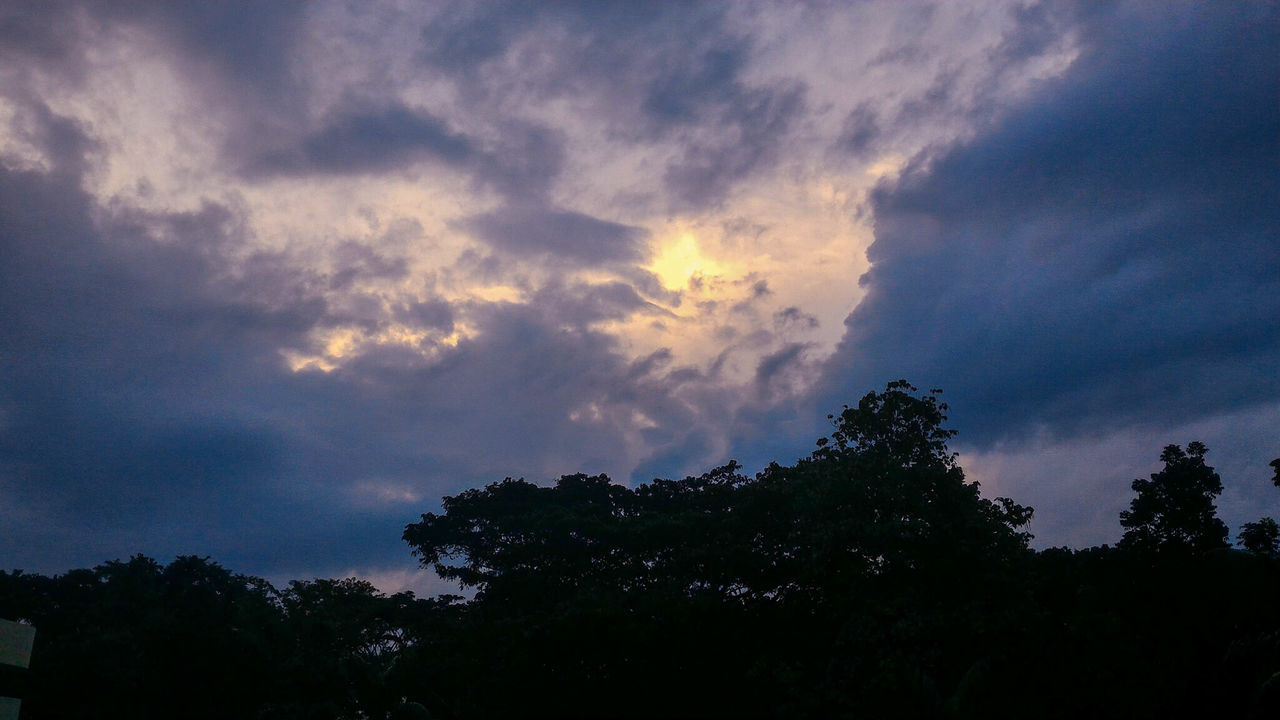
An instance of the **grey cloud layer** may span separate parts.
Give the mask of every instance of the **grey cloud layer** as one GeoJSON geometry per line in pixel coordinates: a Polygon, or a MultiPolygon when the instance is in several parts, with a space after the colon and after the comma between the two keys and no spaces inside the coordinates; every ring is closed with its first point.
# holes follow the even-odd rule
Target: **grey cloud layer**
{"type": "MultiPolygon", "coordinates": [[[[441,495],[508,474],[541,479],[581,468],[626,474],[630,457],[674,444],[695,455],[707,448],[688,438],[699,418],[692,406],[672,394],[698,376],[667,377],[652,363],[635,367],[618,353],[611,337],[586,329],[595,320],[626,315],[648,305],[624,283],[542,289],[530,305],[480,304],[461,309],[432,297],[393,307],[395,319],[416,328],[450,329],[462,310],[480,334],[426,360],[418,351],[373,348],[332,373],[287,371],[281,349],[308,350],[313,329],[364,322],[375,331],[386,318],[360,312],[361,292],[332,295],[361,278],[400,277],[404,263],[356,243],[338,245],[331,273],[299,270],[279,257],[260,253],[241,263],[228,260],[245,247],[237,211],[215,205],[186,215],[99,208],[80,188],[79,166],[49,171],[0,170],[0,418],[0,495],[14,518],[0,535],[0,555],[31,569],[58,569],[139,551],[163,555],[184,552],[210,553],[246,571],[278,574],[326,572],[407,561],[395,529],[413,517],[403,497],[421,497],[413,511],[432,506],[441,495]],[[635,412],[657,425],[630,440],[635,412]]],[[[46,112],[48,153],[54,157],[86,142],[73,124],[46,112]]]]}
{"type": "Polygon", "coordinates": [[[803,83],[797,80],[753,84],[744,78],[753,40],[730,30],[725,5],[666,3],[515,3],[451,6],[423,30],[421,55],[426,66],[454,75],[479,108],[512,94],[548,99],[569,98],[585,104],[616,141],[650,142],[665,138],[680,148],[664,169],[665,201],[673,209],[700,208],[720,202],[737,182],[777,161],[783,138],[805,107],[803,83]],[[536,55],[538,64],[521,68],[518,79],[508,79],[502,74],[513,56],[536,55]]]}
{"type": "MultiPolygon", "coordinates": [[[[752,296],[725,311],[758,317],[761,337],[718,335],[720,363],[679,368],[668,349],[631,361],[598,323],[640,316],[661,322],[682,299],[645,268],[650,237],[624,212],[577,206],[554,193],[575,149],[551,120],[515,113],[528,98],[559,102],[611,143],[651,150],[657,216],[714,208],[744,182],[788,160],[789,142],[820,112],[802,72],[752,73],[762,42],[733,5],[702,3],[459,3],[433,7],[411,50],[413,71],[450,85],[457,107],[404,96],[394,84],[334,89],[324,102],[297,58],[320,6],[269,3],[54,3],[0,7],[0,80],[25,136],[52,164],[47,173],[4,160],[0,177],[0,493],[11,521],[0,530],[0,558],[38,570],[90,564],[132,552],[210,554],[240,571],[286,575],[409,562],[396,529],[446,494],[511,474],[538,480],[577,470],[665,476],[738,456],[752,466],[802,455],[828,412],[897,376],[945,388],[964,441],[986,448],[1045,429],[1062,436],[1187,423],[1280,402],[1280,169],[1276,166],[1278,21],[1275,4],[1031,6],[995,53],[1012,67],[1063,36],[1079,36],[1082,55],[1062,78],[1044,83],[1004,116],[981,116],[975,136],[922,154],[869,199],[877,233],[862,301],[835,356],[819,369],[802,332],[817,325],[810,308],[761,309],[770,284],[752,276],[752,296]],[[86,45],[115,26],[141,28],[159,38],[208,111],[228,117],[221,160],[236,183],[442,174],[484,199],[451,219],[476,245],[448,270],[506,284],[528,263],[550,271],[607,270],[613,280],[552,279],[521,287],[521,302],[445,301],[425,282],[417,297],[382,295],[379,287],[411,278],[412,262],[383,237],[339,239],[322,270],[253,247],[251,224],[234,202],[210,201],[193,213],[144,212],[119,199],[101,204],[84,190],[102,141],[40,100],[41,82],[69,91],[84,79],[86,45]],[[315,331],[354,327],[375,334],[396,323],[423,335],[419,345],[365,347],[331,372],[290,372],[280,351],[317,352],[315,331]],[[728,354],[757,340],[766,348],[740,398],[718,375],[728,354]],[[452,346],[436,340],[465,324],[472,332],[452,346]],[[795,393],[820,370],[823,377],[809,395],[795,393]]],[[[944,74],[911,105],[841,109],[830,164],[870,160],[902,126],[963,108],[944,74]]],[[[947,50],[904,44],[879,60],[910,65],[947,50]]],[[[411,223],[388,230],[417,241],[424,231],[411,223]]]]}
{"type": "Polygon", "coordinates": [[[397,88],[377,85],[350,87],[347,101],[317,118],[306,111],[309,87],[291,67],[288,49],[306,41],[306,7],[238,15],[204,8],[196,12],[113,12],[108,15],[165,32],[175,44],[200,36],[193,49],[208,56],[232,91],[218,90],[218,99],[233,102],[228,116],[238,125],[227,140],[224,155],[248,177],[342,175],[408,170],[424,162],[446,167],[518,203],[541,202],[564,168],[564,139],[544,122],[515,118],[510,110],[522,102],[567,99],[588,109],[594,122],[603,122],[612,141],[651,145],[664,156],[662,206],[675,210],[706,208],[722,201],[737,183],[779,161],[786,136],[806,108],[804,83],[797,78],[767,82],[745,80],[753,39],[729,30],[724,5],[690,6],[677,3],[527,3],[443,4],[422,30],[418,52],[421,74],[452,78],[466,123],[458,127],[430,108],[408,106],[392,98],[397,88]],[[266,27],[289,28],[270,49],[238,52],[239,46],[261,38],[258,25],[242,32],[261,13],[266,27]],[[260,76],[248,69],[260,61],[260,76]]]}
{"type": "Polygon", "coordinates": [[[827,401],[899,376],[946,388],[968,441],[985,443],[1047,427],[1054,433],[1098,432],[1132,423],[1169,424],[1280,398],[1280,168],[1275,159],[1280,127],[1274,100],[1280,95],[1280,23],[1274,3],[1170,6],[1119,5],[1081,20],[1084,51],[1064,78],[1046,84],[1019,110],[955,148],[915,159],[899,182],[881,187],[872,198],[877,240],[868,252],[874,266],[862,280],[869,294],[847,321],[847,336],[827,370],[827,401]]]}
{"type": "Polygon", "coordinates": [[[458,164],[468,159],[475,152],[468,138],[450,131],[443,121],[427,113],[397,105],[378,112],[358,111],[342,113],[331,118],[312,134],[300,140],[298,147],[269,153],[251,164],[250,172],[294,174],[319,173],[342,174],[367,173],[403,168],[417,161],[430,158],[448,164],[458,164]]]}
{"type": "Polygon", "coordinates": [[[506,207],[466,219],[461,225],[494,249],[524,256],[546,255],[571,263],[594,264],[612,261],[637,261],[643,259],[645,252],[643,242],[649,236],[646,230],[597,219],[580,213],[535,207],[506,207]]]}

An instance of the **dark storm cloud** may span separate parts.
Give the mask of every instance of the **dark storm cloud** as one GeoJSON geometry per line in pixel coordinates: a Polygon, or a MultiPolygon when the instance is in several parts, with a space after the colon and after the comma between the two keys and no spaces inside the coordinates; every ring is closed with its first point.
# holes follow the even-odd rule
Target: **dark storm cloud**
{"type": "Polygon", "coordinates": [[[487,66],[528,42],[537,45],[547,39],[558,44],[558,55],[543,59],[551,63],[536,81],[540,91],[562,94],[579,90],[583,83],[616,83],[629,86],[625,92],[631,93],[637,83],[643,91],[636,99],[655,116],[692,115],[694,105],[682,106],[672,90],[724,92],[717,82],[736,76],[743,59],[742,51],[727,41],[728,33],[723,29],[725,7],[707,3],[654,2],[646,3],[569,2],[551,4],[524,1],[460,4],[446,7],[422,28],[420,57],[426,65],[467,80],[466,90],[481,95],[495,91],[481,77],[487,66]],[[703,82],[679,79],[685,76],[703,78],[703,82]],[[645,68],[632,68],[633,62],[644,62],[645,68]]]}
{"type": "Polygon", "coordinates": [[[330,118],[314,131],[299,141],[296,147],[271,152],[253,161],[248,168],[251,174],[361,174],[400,169],[424,160],[433,160],[449,165],[460,165],[476,153],[469,138],[451,130],[445,122],[427,112],[397,105],[380,110],[347,109],[330,118]]]}
{"type": "Polygon", "coordinates": [[[499,137],[470,167],[474,178],[481,186],[491,188],[514,202],[546,204],[545,196],[562,171],[565,153],[565,141],[562,133],[540,124],[506,118],[499,123],[499,137]]]}
{"type": "MultiPolygon", "coordinates": [[[[542,288],[529,305],[479,303],[461,309],[432,296],[383,308],[384,298],[352,289],[358,279],[401,278],[404,268],[396,258],[349,241],[335,249],[332,271],[299,270],[280,256],[248,249],[244,219],[232,208],[211,204],[191,213],[152,214],[123,205],[99,206],[80,188],[80,166],[65,149],[93,146],[77,125],[46,111],[31,137],[43,139],[47,156],[69,158],[49,173],[0,168],[0,371],[0,495],[8,522],[0,526],[0,556],[12,565],[50,572],[141,552],[164,557],[179,553],[209,554],[239,570],[276,576],[325,575],[360,567],[409,563],[398,529],[446,494],[512,474],[541,481],[576,470],[627,472],[637,412],[659,426],[643,430],[645,446],[687,462],[690,453],[707,452],[697,410],[717,398],[687,374],[663,375],[660,358],[636,366],[617,351],[615,339],[585,326],[649,308],[636,290],[623,282],[542,288]],[[381,328],[387,312],[412,328],[450,331],[463,311],[475,335],[424,357],[419,348],[374,346],[330,372],[288,372],[280,350],[309,351],[314,329],[356,323],[381,328]],[[226,260],[248,253],[247,263],[226,260]]],[[[569,225],[618,230],[613,225],[572,216],[569,225]]]]}
{"type": "Polygon", "coordinates": [[[448,333],[453,332],[454,326],[455,314],[452,307],[448,302],[438,298],[416,301],[398,306],[395,310],[395,316],[398,321],[413,327],[438,329],[448,333]]]}
{"type": "Polygon", "coordinates": [[[802,354],[809,346],[805,343],[789,343],[780,349],[763,357],[756,368],[755,381],[758,388],[762,391],[766,390],[772,381],[788,369],[794,366],[802,360],[802,354]]]}
{"type": "Polygon", "coordinates": [[[603,321],[624,319],[638,312],[646,312],[669,315],[670,313],[647,301],[630,285],[621,282],[610,282],[598,284],[574,284],[566,286],[560,283],[554,283],[542,288],[530,298],[530,304],[547,313],[559,323],[579,327],[603,321]]]}
{"type": "Polygon", "coordinates": [[[83,56],[78,29],[71,19],[68,5],[56,3],[5,3],[0,6],[0,59],[11,73],[18,68],[38,66],[47,72],[54,71],[63,76],[76,77],[83,61],[83,56]]]}
{"type": "Polygon", "coordinates": [[[470,217],[459,223],[460,227],[495,249],[524,257],[545,256],[571,264],[591,265],[613,262],[629,262],[643,259],[647,230],[606,221],[579,213],[533,206],[507,206],[494,211],[470,217]]]}
{"type": "Polygon", "coordinates": [[[94,15],[113,21],[133,24],[148,28],[171,40],[177,49],[190,59],[210,61],[238,85],[272,97],[278,102],[293,86],[291,54],[302,35],[309,3],[298,0],[259,2],[252,0],[225,0],[218,2],[204,2],[200,0],[178,0],[157,3],[146,0],[101,0],[82,3],[94,15]]]}
{"type": "MultiPolygon", "coordinates": [[[[370,278],[396,280],[405,278],[409,272],[407,261],[404,257],[390,257],[365,244],[354,241],[346,241],[338,246],[334,253],[336,266],[330,277],[329,285],[331,289],[347,289],[355,280],[370,278]]],[[[422,228],[414,222],[419,232],[422,228]]]]}
{"type": "Polygon", "coordinates": [[[867,102],[859,105],[852,110],[846,118],[842,131],[836,142],[836,146],[839,150],[852,156],[857,159],[862,159],[869,155],[881,133],[878,116],[874,108],[867,102]]]}
{"type": "Polygon", "coordinates": [[[736,183],[751,175],[755,170],[770,166],[776,161],[782,140],[792,121],[804,107],[802,86],[782,84],[776,87],[741,93],[732,104],[725,107],[721,119],[723,124],[715,140],[704,140],[686,145],[683,158],[669,165],[664,175],[664,182],[674,204],[683,207],[703,207],[713,205],[723,199],[736,183]]]}
{"type": "Polygon", "coordinates": [[[714,206],[739,182],[773,165],[781,157],[787,133],[805,108],[805,88],[798,80],[748,81],[745,77],[755,41],[728,22],[729,7],[717,4],[655,3],[493,3],[444,5],[423,27],[420,54],[426,75],[452,77],[464,105],[465,127],[453,125],[428,108],[405,107],[389,80],[367,78],[342,91],[359,96],[316,118],[311,110],[317,83],[297,64],[313,44],[310,5],[300,3],[86,2],[82,14],[71,4],[53,4],[39,12],[7,11],[0,28],[20,39],[7,49],[24,67],[39,68],[65,57],[67,67],[79,67],[84,39],[72,33],[81,14],[109,31],[113,25],[139,28],[167,44],[172,66],[205,98],[226,129],[222,160],[247,176],[353,174],[403,169],[431,159],[512,200],[542,201],[564,164],[564,139],[555,127],[511,116],[511,106],[526,97],[544,102],[561,98],[583,105],[614,141],[675,144],[662,175],[670,209],[714,206]],[[514,51],[539,56],[514,75],[501,66],[514,51]]]}
{"type": "Polygon", "coordinates": [[[52,172],[65,179],[79,176],[84,170],[92,155],[98,151],[98,144],[84,134],[84,130],[78,121],[57,115],[42,101],[22,91],[11,93],[8,98],[15,113],[14,134],[39,149],[50,164],[52,172]]]}
{"type": "MultiPolygon", "coordinates": [[[[100,24],[140,28],[168,45],[172,63],[218,114],[226,132],[222,161],[248,177],[357,174],[405,169],[431,160],[513,201],[543,203],[564,165],[564,138],[555,127],[512,116],[511,105],[527,98],[543,102],[563,98],[583,106],[614,142],[669,143],[662,175],[668,209],[715,206],[739,182],[775,164],[782,155],[787,134],[805,108],[805,88],[798,80],[748,81],[745,77],[755,41],[728,22],[729,7],[717,4],[657,3],[496,3],[444,5],[423,27],[420,54],[426,75],[452,77],[464,107],[465,127],[452,124],[428,108],[405,107],[387,79],[366,79],[343,91],[360,96],[317,118],[310,106],[317,83],[297,63],[312,44],[309,5],[297,3],[203,3],[87,2],[85,16],[100,24]],[[517,51],[542,58],[513,74],[502,66],[517,51]]],[[[11,50],[24,66],[35,68],[67,56],[67,67],[79,67],[81,46],[58,37],[76,27],[74,5],[60,5],[40,13],[10,12],[0,27],[24,38],[11,50]]]]}
{"type": "MultiPolygon", "coordinates": [[[[240,167],[241,174],[250,179],[277,176],[333,176],[377,174],[409,170],[422,163],[449,168],[479,186],[523,204],[543,202],[547,192],[561,172],[564,158],[564,139],[559,132],[538,124],[510,119],[500,120],[498,138],[483,144],[425,110],[410,108],[397,103],[380,110],[352,104],[301,135],[277,133],[271,147],[248,153],[240,167]]],[[[305,120],[297,120],[297,127],[306,128],[305,120]]],[[[256,132],[256,128],[245,127],[244,132],[256,132]]]]}
{"type": "Polygon", "coordinates": [[[965,440],[984,443],[1046,427],[1056,433],[1096,432],[1130,423],[1168,424],[1280,399],[1280,168],[1276,160],[1280,123],[1274,98],[1280,96],[1280,23],[1275,4],[1149,5],[1116,5],[1079,19],[1083,53],[1062,79],[1045,85],[1020,108],[967,143],[910,164],[900,181],[873,193],[876,239],[868,253],[873,268],[861,279],[869,294],[846,322],[847,334],[828,368],[823,403],[855,396],[898,376],[946,389],[965,440]]]}
{"type": "Polygon", "coordinates": [[[8,78],[28,85],[33,76],[54,76],[65,84],[63,89],[82,88],[90,63],[87,51],[97,45],[118,42],[123,38],[146,38],[147,52],[160,59],[196,94],[203,96],[206,114],[217,117],[228,132],[221,152],[228,165],[255,167],[263,154],[275,152],[307,124],[308,82],[297,64],[297,50],[308,43],[307,22],[312,4],[288,0],[264,3],[249,0],[148,2],[144,0],[84,0],[77,2],[19,3],[0,8],[0,56],[6,61],[8,78]]]}
{"type": "Polygon", "coordinates": [[[796,79],[752,84],[743,77],[754,48],[752,39],[729,29],[726,5],[705,3],[589,3],[520,3],[461,5],[448,8],[424,28],[422,58],[430,68],[456,77],[462,89],[479,108],[506,101],[511,92],[527,93],[543,100],[562,96],[589,103],[595,120],[604,124],[615,141],[645,142],[672,141],[679,147],[663,174],[668,205],[680,209],[704,207],[720,202],[736,183],[776,162],[792,122],[805,110],[805,87],[796,79]],[[538,47],[539,63],[513,81],[503,73],[492,72],[511,52],[528,52],[538,47]]]}
{"type": "MultiPolygon", "coordinates": [[[[403,512],[433,507],[440,495],[508,476],[524,476],[540,482],[570,471],[617,472],[624,464],[633,412],[641,412],[657,424],[647,442],[659,450],[682,443],[700,419],[687,403],[673,398],[679,380],[660,374],[660,362],[632,364],[616,351],[613,337],[566,325],[555,307],[498,303],[472,307],[469,319],[483,330],[476,336],[462,340],[436,363],[406,362],[406,355],[389,349],[372,352],[332,374],[302,373],[296,382],[316,387],[298,396],[297,416],[312,418],[310,431],[325,441],[301,459],[298,474],[347,479],[376,478],[405,484],[424,493],[419,506],[391,508],[403,512]]],[[[396,533],[364,539],[364,550],[392,561],[403,551],[396,533]]],[[[696,382],[683,388],[691,399],[701,392],[696,382]]]]}
{"type": "Polygon", "coordinates": [[[1093,8],[1089,4],[1058,2],[1043,2],[1013,7],[1011,11],[1013,25],[1003,36],[1001,42],[994,52],[1005,63],[1012,64],[1037,56],[1071,29],[1070,25],[1084,19],[1092,12],[1106,12],[1101,7],[1093,8]]]}
{"type": "MultiPolygon", "coordinates": [[[[261,258],[240,270],[218,259],[239,244],[240,224],[232,212],[214,205],[194,213],[162,215],[96,207],[80,188],[76,162],[48,173],[0,169],[0,338],[0,488],[10,520],[0,535],[0,556],[32,568],[61,569],[139,551],[165,553],[189,551],[231,554],[244,525],[276,525],[276,532],[287,536],[290,528],[274,510],[275,485],[287,472],[294,443],[281,389],[279,348],[303,345],[306,333],[324,316],[325,305],[309,288],[313,281],[261,258]]],[[[45,135],[53,143],[67,143],[75,125],[49,113],[45,135]]]]}
{"type": "Polygon", "coordinates": [[[281,434],[258,420],[269,393],[260,396],[277,348],[298,340],[323,309],[314,301],[283,305],[238,294],[233,283],[216,280],[223,269],[211,260],[206,241],[228,235],[227,214],[216,209],[168,220],[192,233],[188,245],[154,242],[133,218],[96,220],[90,203],[69,173],[41,174],[0,170],[0,324],[0,404],[4,409],[4,432],[0,436],[0,485],[9,502],[41,510],[36,521],[7,527],[0,542],[7,557],[81,552],[142,531],[158,516],[176,523],[187,513],[216,513],[243,500],[244,480],[272,476],[280,457],[281,434]],[[227,408],[238,401],[247,402],[232,413],[227,408]]]}
{"type": "Polygon", "coordinates": [[[797,306],[790,306],[774,313],[773,320],[774,328],[779,331],[799,331],[816,329],[820,324],[817,318],[800,310],[797,306]]]}
{"type": "Polygon", "coordinates": [[[0,10],[0,48],[14,76],[55,71],[79,79],[85,67],[84,51],[99,35],[108,36],[119,27],[142,31],[167,48],[166,64],[204,101],[225,132],[221,152],[226,167],[250,179],[290,176],[355,175],[407,170],[423,162],[450,169],[479,186],[525,202],[542,199],[561,171],[565,141],[556,129],[502,112],[485,111],[482,117],[472,116],[467,127],[456,127],[429,108],[408,106],[397,97],[397,88],[386,78],[361,78],[340,89],[342,100],[317,117],[312,113],[315,94],[322,81],[309,76],[301,62],[316,41],[308,24],[314,4],[295,2],[116,2],[87,0],[80,3],[48,3],[0,10]]]}
{"type": "Polygon", "coordinates": [[[960,70],[953,68],[948,68],[940,71],[929,86],[919,95],[908,100],[902,104],[894,118],[894,124],[910,126],[924,123],[941,117],[961,115],[960,110],[956,105],[955,93],[960,70]]]}
{"type": "MultiPolygon", "coordinates": [[[[220,118],[227,132],[222,155],[227,165],[250,177],[363,174],[405,169],[426,160],[474,174],[478,181],[505,188],[524,170],[482,154],[472,139],[426,109],[408,107],[387,96],[390,88],[361,86],[362,100],[348,99],[316,120],[307,109],[314,84],[299,65],[299,51],[313,41],[307,34],[309,3],[293,2],[231,2],[96,2],[40,4],[38,11],[7,10],[0,17],[0,36],[11,35],[17,40],[3,51],[28,71],[44,71],[47,65],[66,68],[64,75],[75,75],[84,67],[83,51],[95,30],[105,35],[119,27],[139,29],[168,47],[168,67],[178,72],[220,118]]],[[[506,141],[493,151],[509,151],[513,143],[506,141]]]]}

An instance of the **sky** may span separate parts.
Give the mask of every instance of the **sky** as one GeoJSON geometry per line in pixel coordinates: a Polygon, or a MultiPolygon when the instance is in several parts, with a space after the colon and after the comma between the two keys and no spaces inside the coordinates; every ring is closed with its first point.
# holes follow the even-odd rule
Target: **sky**
{"type": "Polygon", "coordinates": [[[387,590],[448,591],[416,566],[399,533],[444,496],[511,476],[547,484],[564,473],[605,473],[622,484],[699,473],[735,458],[750,472],[805,456],[830,428],[826,415],[897,378],[944,391],[961,463],[986,494],[1033,505],[1037,547],[1115,543],[1133,479],[1155,472],[1163,445],[1203,440],[1226,488],[1217,505],[1230,527],[1280,511],[1268,461],[1280,455],[1280,7],[1274,2],[617,3],[219,2],[82,2],[0,4],[0,567],[51,573],[133,555],[205,554],[233,569],[275,580],[358,574],[387,590]]]}

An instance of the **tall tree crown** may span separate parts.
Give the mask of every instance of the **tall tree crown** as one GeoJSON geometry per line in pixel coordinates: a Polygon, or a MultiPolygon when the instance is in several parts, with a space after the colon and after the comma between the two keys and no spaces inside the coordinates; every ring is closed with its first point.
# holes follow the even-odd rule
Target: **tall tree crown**
{"type": "Polygon", "coordinates": [[[1120,546],[1138,550],[1174,552],[1203,551],[1227,547],[1228,527],[1217,517],[1214,499],[1224,490],[1220,477],[1205,461],[1207,449],[1201,442],[1190,442],[1185,451],[1178,445],[1166,445],[1160,457],[1165,469],[1151,475],[1150,479],[1134,479],[1131,488],[1138,494],[1131,502],[1129,509],[1121,513],[1121,525],[1126,529],[1120,546]]]}

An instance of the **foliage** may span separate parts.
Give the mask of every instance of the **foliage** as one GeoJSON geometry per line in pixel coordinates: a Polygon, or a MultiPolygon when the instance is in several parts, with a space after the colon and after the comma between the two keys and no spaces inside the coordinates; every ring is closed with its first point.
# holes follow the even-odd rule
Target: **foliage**
{"type": "MultiPolygon", "coordinates": [[[[476,609],[490,623],[494,613],[517,624],[526,636],[566,637],[573,633],[565,624],[602,626],[597,637],[579,637],[577,662],[591,657],[597,681],[625,686],[623,678],[606,677],[609,668],[638,667],[667,655],[689,629],[734,648],[745,626],[763,634],[837,631],[818,648],[786,642],[769,648],[770,657],[746,651],[699,660],[705,651],[693,652],[689,666],[673,665],[661,682],[676,687],[675,670],[691,670],[736,686],[742,677],[762,673],[756,688],[795,682],[780,666],[826,674],[847,672],[847,650],[866,642],[896,643],[901,656],[870,674],[865,693],[889,695],[927,662],[927,681],[958,670],[923,657],[941,638],[959,647],[983,631],[964,620],[971,607],[1000,598],[1015,565],[1026,558],[1030,510],[1005,499],[987,500],[967,481],[945,443],[954,433],[944,427],[946,405],[901,380],[832,417],[835,431],[794,467],[772,465],[755,478],[743,477],[733,463],[699,476],[626,488],[602,476],[566,475],[550,488],[510,479],[444,499],[444,514],[427,513],[403,535],[421,562],[443,576],[477,588],[476,609]],[[872,621],[896,608],[908,615],[928,607],[929,624],[872,621]],[[920,597],[907,599],[902,591],[912,586],[920,597]],[[594,642],[608,637],[611,648],[594,642]]],[[[503,656],[541,655],[534,644],[501,644],[503,656]]],[[[835,693],[818,701],[825,711],[847,703],[835,693]]],[[[732,693],[725,688],[719,708],[755,709],[722,699],[732,693]]],[[[549,678],[540,683],[543,693],[557,696],[549,678]]],[[[572,676],[578,671],[558,667],[554,673],[572,676]]],[[[489,707],[494,715],[511,709],[489,707]]]]}
{"type": "Polygon", "coordinates": [[[24,718],[202,717],[295,718],[566,717],[1151,718],[1177,716],[1280,717],[1279,528],[1268,518],[1243,526],[1239,541],[1249,552],[1229,549],[1212,504],[1222,487],[1199,443],[1164,448],[1164,470],[1133,483],[1137,496],[1121,519],[1126,531],[1119,547],[1029,550],[1031,510],[1005,498],[987,499],[965,477],[948,445],[945,403],[900,380],[831,416],[833,430],[806,458],[747,477],[734,462],[695,477],[623,487],[603,476],[567,475],[548,487],[511,479],[444,498],[443,509],[407,526],[402,536],[423,565],[476,591],[472,600],[389,595],[358,579],[295,581],[282,590],[199,557],[181,556],[166,566],[142,555],[56,576],[0,571],[0,616],[30,621],[39,627],[24,718]]]}
{"type": "Polygon", "coordinates": [[[1121,541],[1123,547],[1147,551],[1200,552],[1227,547],[1228,528],[1216,515],[1214,500],[1223,490],[1220,477],[1205,461],[1206,448],[1201,442],[1191,442],[1184,453],[1180,446],[1172,445],[1165,447],[1160,457],[1165,466],[1163,470],[1153,474],[1149,480],[1135,479],[1131,486],[1138,495],[1131,502],[1130,509],[1121,513],[1121,524],[1126,530],[1121,541]]]}
{"type": "Polygon", "coordinates": [[[1260,554],[1273,555],[1280,554],[1280,527],[1275,520],[1269,517],[1265,517],[1255,522],[1245,523],[1239,533],[1238,544],[1248,551],[1260,554]]]}
{"type": "Polygon", "coordinates": [[[183,555],[165,567],[140,554],[127,561],[111,561],[90,570],[76,570],[54,578],[16,573],[5,578],[4,610],[34,624],[39,629],[31,667],[55,670],[33,673],[33,698],[23,704],[25,717],[108,717],[133,712],[146,716],[168,714],[195,718],[236,716],[254,712],[253,697],[272,676],[269,653],[276,610],[270,586],[258,579],[236,574],[204,558],[183,555]],[[93,707],[83,704],[86,697],[94,698],[93,707]]]}
{"type": "Polygon", "coordinates": [[[976,484],[967,483],[945,443],[954,433],[941,427],[946,407],[934,393],[921,396],[905,381],[891,383],[884,394],[871,393],[835,420],[835,432],[793,468],[773,464],[755,479],[742,477],[735,463],[680,481],[657,480],[634,489],[614,484],[605,476],[565,475],[551,488],[511,479],[443,499],[444,514],[429,513],[406,528],[403,536],[421,562],[445,577],[479,589],[478,600],[501,599],[537,588],[548,597],[583,591],[645,592],[660,589],[761,598],[831,586],[831,572],[848,572],[852,583],[895,570],[914,568],[925,557],[999,558],[1025,549],[1029,535],[1018,530],[1030,520],[1031,510],[1006,499],[982,499],[976,484]]]}
{"type": "Polygon", "coordinates": [[[0,573],[0,616],[24,620],[38,627],[31,665],[32,682],[22,709],[25,718],[204,717],[387,717],[403,703],[387,685],[391,655],[406,643],[404,625],[417,602],[408,593],[387,598],[367,583],[354,580],[324,580],[293,584],[282,594],[263,579],[233,573],[206,558],[182,555],[166,566],[139,554],[132,558],[50,577],[20,572],[0,573]]]}

